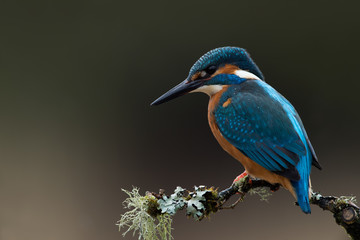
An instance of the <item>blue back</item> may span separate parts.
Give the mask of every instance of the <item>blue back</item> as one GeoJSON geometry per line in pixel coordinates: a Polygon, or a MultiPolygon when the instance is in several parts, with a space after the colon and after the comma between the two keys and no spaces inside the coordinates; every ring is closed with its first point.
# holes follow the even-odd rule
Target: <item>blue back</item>
{"type": "Polygon", "coordinates": [[[217,125],[225,138],[245,155],[268,170],[288,178],[291,182],[297,194],[299,204],[304,212],[309,213],[310,209],[308,196],[309,190],[309,178],[312,162],[314,157],[312,148],[300,119],[294,107],[280,94],[274,89],[263,81],[257,80],[244,80],[241,84],[230,85],[227,91],[224,92],[217,107],[214,112],[217,125]],[[231,97],[231,103],[223,108],[223,104],[231,97]]]}

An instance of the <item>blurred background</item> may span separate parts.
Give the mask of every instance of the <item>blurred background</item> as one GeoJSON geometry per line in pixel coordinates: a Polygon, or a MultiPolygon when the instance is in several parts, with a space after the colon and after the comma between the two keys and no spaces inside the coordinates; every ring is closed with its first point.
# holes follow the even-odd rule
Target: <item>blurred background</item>
{"type": "MultiPolygon", "coordinates": [[[[358,74],[360,49],[359,18],[359,1],[281,1],[162,1],[64,1],[2,1],[0,9],[0,209],[0,240],[56,240],[135,239],[130,234],[124,239],[115,224],[124,210],[121,202],[127,197],[120,189],[130,189],[134,186],[140,187],[142,193],[165,188],[169,194],[179,185],[188,189],[201,184],[223,188],[229,186],[234,178],[243,171],[242,165],[225,153],[213,137],[207,123],[207,95],[192,94],[157,107],[148,106],[152,101],[185,78],[191,65],[203,54],[213,48],[230,45],[246,48],[262,70],[267,81],[292,102],[300,114],[324,170],[313,169],[312,178],[314,189],[328,195],[360,195],[359,126],[360,83],[358,74]]],[[[219,212],[207,220],[195,222],[179,212],[174,220],[174,239],[324,239],[331,240],[348,239],[345,233],[335,222],[330,213],[313,206],[311,215],[305,215],[294,204],[293,196],[281,189],[271,197],[268,203],[260,201],[258,197],[248,197],[233,210],[219,212]]]]}

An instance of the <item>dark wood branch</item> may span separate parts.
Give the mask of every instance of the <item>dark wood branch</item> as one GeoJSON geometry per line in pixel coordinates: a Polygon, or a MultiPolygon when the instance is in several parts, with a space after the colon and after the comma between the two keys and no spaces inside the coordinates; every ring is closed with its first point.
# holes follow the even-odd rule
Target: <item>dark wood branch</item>
{"type": "MultiPolygon", "coordinates": [[[[356,240],[360,240],[360,210],[358,206],[354,204],[355,198],[353,197],[345,197],[323,196],[319,193],[312,193],[310,203],[318,206],[324,210],[332,212],[334,217],[337,224],[345,228],[345,229],[352,239],[356,240]]],[[[235,194],[240,193],[241,195],[241,199],[243,199],[246,193],[253,189],[261,187],[269,187],[273,191],[279,190],[279,184],[273,185],[263,180],[248,178],[250,177],[246,177],[239,183],[234,183],[228,188],[218,193],[218,208],[221,209],[234,208],[239,201],[229,207],[222,206],[235,194]]]]}
{"type": "Polygon", "coordinates": [[[360,214],[360,210],[358,206],[354,204],[354,197],[345,197],[323,196],[318,193],[313,193],[310,202],[315,205],[316,205],[325,210],[332,212],[334,217],[337,224],[345,228],[348,234],[355,240],[360,240],[360,220],[359,216],[360,214]]]}

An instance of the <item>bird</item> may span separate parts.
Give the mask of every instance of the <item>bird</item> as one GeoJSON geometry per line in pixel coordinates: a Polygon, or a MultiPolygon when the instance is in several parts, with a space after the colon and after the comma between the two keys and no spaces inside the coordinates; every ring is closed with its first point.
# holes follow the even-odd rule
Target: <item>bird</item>
{"type": "Polygon", "coordinates": [[[237,47],[228,46],[211,50],[198,59],[191,68],[186,79],[155,100],[151,105],[158,105],[189,93],[202,92],[210,96],[208,107],[208,121],[212,132],[216,139],[223,149],[242,164],[245,170],[241,177],[248,175],[255,178],[262,179],[272,184],[279,184],[290,192],[295,198],[302,211],[307,214],[311,212],[309,197],[312,193],[310,175],[312,165],[321,170],[321,166],[298,113],[289,101],[265,81],[263,74],[245,49],[237,47]]]}

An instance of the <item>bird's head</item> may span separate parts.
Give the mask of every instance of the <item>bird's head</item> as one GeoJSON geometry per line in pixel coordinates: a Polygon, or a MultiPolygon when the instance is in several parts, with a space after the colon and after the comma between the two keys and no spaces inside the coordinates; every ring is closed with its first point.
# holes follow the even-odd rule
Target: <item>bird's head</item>
{"type": "Polygon", "coordinates": [[[223,47],[221,48],[217,48],[210,51],[203,55],[192,67],[187,78],[182,82],[170,90],[154,101],[151,105],[158,105],[191,92],[202,92],[206,93],[210,96],[221,90],[224,85],[228,85],[239,84],[248,79],[256,79],[265,80],[261,72],[255,63],[244,49],[236,47],[223,47]]]}

